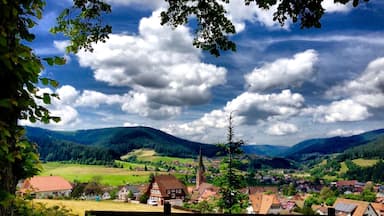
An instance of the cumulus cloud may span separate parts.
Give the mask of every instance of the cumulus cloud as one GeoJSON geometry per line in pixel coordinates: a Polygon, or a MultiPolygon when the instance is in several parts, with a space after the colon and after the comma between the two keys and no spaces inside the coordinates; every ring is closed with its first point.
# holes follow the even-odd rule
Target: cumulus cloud
{"type": "MultiPolygon", "coordinates": [[[[244,30],[246,26],[246,22],[258,23],[263,26],[271,30],[276,29],[282,29],[282,28],[278,22],[273,21],[273,12],[277,10],[277,5],[273,6],[268,10],[260,9],[256,4],[252,3],[246,7],[243,0],[231,0],[228,4],[224,4],[224,7],[228,13],[228,16],[235,26],[238,33],[244,30]]],[[[289,27],[289,21],[284,25],[283,29],[288,29],[289,27]]]]}
{"type": "Polygon", "coordinates": [[[330,123],[348,121],[359,121],[364,120],[371,116],[370,112],[369,112],[367,107],[355,102],[355,101],[348,99],[344,100],[332,102],[330,105],[322,105],[317,107],[307,108],[302,112],[313,115],[316,121],[324,123],[330,123]]]}
{"type": "MultiPolygon", "coordinates": [[[[285,119],[298,114],[304,103],[304,98],[299,93],[293,93],[289,90],[284,90],[280,93],[264,94],[245,92],[227,103],[226,106],[221,109],[217,109],[203,115],[201,118],[191,122],[182,124],[168,126],[165,130],[174,134],[182,134],[190,136],[203,135],[207,130],[211,130],[214,128],[224,128],[228,126],[228,115],[233,112],[233,123],[235,126],[246,125],[255,125],[262,121],[273,121],[281,119],[285,119]]],[[[292,125],[280,126],[280,130],[286,134],[290,133],[294,133],[295,129],[292,125]]]]}
{"type": "Polygon", "coordinates": [[[211,88],[226,83],[226,69],[214,65],[201,62],[201,51],[192,46],[192,36],[187,27],[182,26],[173,30],[169,27],[160,25],[159,16],[159,11],[154,11],[152,16],[141,20],[139,26],[139,36],[119,35],[111,35],[109,40],[104,43],[95,44],[93,53],[79,51],[78,56],[81,67],[89,67],[93,69],[95,79],[101,81],[106,82],[110,85],[115,86],[125,86],[133,89],[126,94],[133,103],[124,105],[123,110],[130,112],[134,110],[139,110],[138,114],[157,119],[166,118],[179,113],[183,106],[206,104],[211,98],[211,88]],[[137,107],[133,107],[136,103],[137,107]]]}
{"type": "Polygon", "coordinates": [[[347,81],[340,85],[336,86],[332,88],[326,92],[326,96],[337,99],[342,98],[348,98],[357,102],[365,106],[375,108],[379,108],[384,107],[384,58],[378,58],[369,63],[366,69],[362,72],[360,76],[355,79],[347,81]]]}
{"type": "Polygon", "coordinates": [[[327,135],[330,136],[345,136],[343,137],[350,136],[360,134],[364,132],[363,130],[346,130],[338,128],[338,129],[333,130],[328,132],[327,135]]]}
{"type": "Polygon", "coordinates": [[[315,72],[314,67],[318,60],[318,53],[314,50],[310,49],[300,53],[295,54],[292,58],[284,58],[273,61],[275,62],[265,63],[261,68],[256,68],[250,73],[245,75],[245,78],[249,91],[256,91],[279,87],[280,88],[286,88],[292,86],[299,85],[303,82],[311,78],[315,72]]]}
{"type": "Polygon", "coordinates": [[[289,123],[279,122],[270,126],[266,131],[267,134],[271,135],[275,135],[280,136],[295,133],[299,130],[298,129],[296,125],[289,123]]]}
{"type": "Polygon", "coordinates": [[[100,106],[101,104],[105,104],[109,105],[122,103],[124,98],[122,97],[124,96],[116,95],[110,95],[104,94],[100,92],[89,90],[84,90],[80,97],[77,98],[76,101],[75,105],[81,107],[91,107],[96,108],[100,106]]]}
{"type": "Polygon", "coordinates": [[[326,10],[324,11],[330,13],[341,12],[348,12],[352,9],[352,5],[350,4],[348,4],[334,3],[334,0],[326,0],[322,1],[322,7],[326,10]]]}

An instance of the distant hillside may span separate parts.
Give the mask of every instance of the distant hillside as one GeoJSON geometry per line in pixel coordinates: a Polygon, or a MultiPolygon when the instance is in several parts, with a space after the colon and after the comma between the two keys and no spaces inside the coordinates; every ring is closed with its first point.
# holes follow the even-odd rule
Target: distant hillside
{"type": "Polygon", "coordinates": [[[300,161],[304,161],[306,160],[315,158],[322,155],[342,152],[350,148],[363,145],[376,140],[384,136],[384,129],[380,129],[356,135],[347,137],[336,137],[320,139],[313,139],[304,141],[297,144],[288,149],[283,155],[288,158],[300,161]]]}
{"type": "Polygon", "coordinates": [[[287,151],[290,147],[285,146],[271,145],[245,145],[241,147],[246,154],[254,154],[262,156],[278,156],[282,154],[283,152],[287,151]]]}
{"type": "Polygon", "coordinates": [[[358,158],[381,159],[384,159],[384,136],[379,136],[378,138],[364,145],[359,146],[348,149],[336,158],[340,161],[357,159],[358,158]]]}
{"type": "Polygon", "coordinates": [[[298,165],[293,161],[285,158],[275,157],[262,157],[255,155],[248,155],[247,158],[248,158],[250,162],[248,166],[253,168],[257,170],[262,169],[294,169],[298,167],[298,165]]]}
{"type": "Polygon", "coordinates": [[[157,153],[161,155],[183,157],[195,157],[198,153],[201,144],[205,156],[210,157],[215,156],[219,150],[218,146],[188,141],[188,140],[178,138],[158,130],[147,127],[122,127],[99,129],[72,131],[53,131],[39,128],[27,127],[27,131],[26,136],[32,141],[37,142],[42,159],[48,156],[48,154],[44,154],[55,143],[66,143],[67,145],[82,146],[86,149],[94,149],[92,148],[107,149],[114,156],[121,156],[135,149],[145,148],[154,149],[157,153]]]}

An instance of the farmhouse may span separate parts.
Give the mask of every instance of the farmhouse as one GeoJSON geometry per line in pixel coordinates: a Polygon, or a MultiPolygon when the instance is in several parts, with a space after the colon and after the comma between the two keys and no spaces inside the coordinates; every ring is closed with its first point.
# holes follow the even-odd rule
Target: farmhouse
{"type": "Polygon", "coordinates": [[[71,192],[73,187],[72,186],[68,181],[63,178],[59,176],[36,176],[29,179],[26,179],[23,183],[19,191],[20,191],[21,194],[28,194],[28,193],[37,198],[59,197],[64,196],[69,196],[71,192]]]}
{"type": "Polygon", "coordinates": [[[181,205],[185,198],[187,194],[187,190],[184,184],[179,181],[175,176],[171,175],[157,175],[159,176],[154,176],[153,180],[149,186],[147,192],[149,195],[149,200],[153,202],[155,201],[159,205],[164,205],[165,202],[169,202],[172,205],[181,205]]]}
{"type": "Polygon", "coordinates": [[[276,194],[265,194],[261,192],[257,192],[259,193],[251,194],[249,195],[249,199],[251,203],[251,208],[248,209],[249,213],[256,214],[277,214],[282,210],[280,202],[277,197],[276,194]]]}
{"type": "Polygon", "coordinates": [[[335,201],[334,206],[336,214],[336,215],[357,216],[365,216],[363,215],[370,216],[378,216],[378,215],[370,203],[362,201],[353,200],[341,198],[339,198],[335,201]]]}

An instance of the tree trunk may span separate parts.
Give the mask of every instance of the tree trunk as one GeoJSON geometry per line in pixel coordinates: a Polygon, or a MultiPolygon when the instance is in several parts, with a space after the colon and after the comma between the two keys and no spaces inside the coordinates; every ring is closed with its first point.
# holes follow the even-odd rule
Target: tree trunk
{"type": "MultiPolygon", "coordinates": [[[[14,175],[12,165],[13,164],[9,163],[8,166],[2,168],[1,172],[0,170],[1,176],[0,191],[10,193],[16,191],[16,182],[14,178],[13,177],[14,175]]],[[[14,214],[14,210],[12,204],[14,203],[10,202],[9,203],[0,205],[0,216],[13,216],[14,214]]]]}

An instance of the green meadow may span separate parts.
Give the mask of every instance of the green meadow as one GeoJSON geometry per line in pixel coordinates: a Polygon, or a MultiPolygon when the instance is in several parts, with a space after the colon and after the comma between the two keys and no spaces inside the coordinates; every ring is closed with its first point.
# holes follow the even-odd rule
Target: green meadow
{"type": "Polygon", "coordinates": [[[141,171],[135,171],[129,170],[125,168],[114,168],[96,165],[69,164],[57,162],[49,162],[43,164],[43,169],[40,175],[43,176],[55,175],[64,177],[66,179],[72,182],[76,180],[80,182],[87,182],[93,178],[98,177],[102,184],[108,185],[115,186],[123,185],[127,183],[132,184],[139,184],[148,182],[149,176],[151,172],[141,171]]]}

